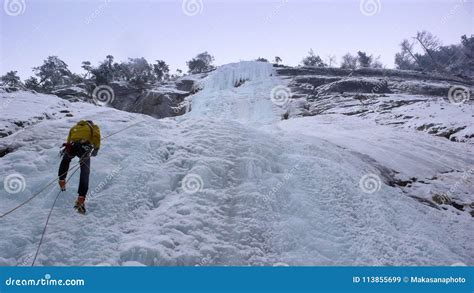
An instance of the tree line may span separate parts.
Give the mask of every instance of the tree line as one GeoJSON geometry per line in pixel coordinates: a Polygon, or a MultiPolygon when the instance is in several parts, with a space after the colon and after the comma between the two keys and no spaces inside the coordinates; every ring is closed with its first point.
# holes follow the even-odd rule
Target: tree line
{"type": "MultiPolygon", "coordinates": [[[[93,86],[100,85],[123,81],[127,82],[137,87],[142,87],[148,84],[172,80],[182,76],[182,70],[177,69],[175,74],[170,74],[169,64],[162,60],[156,60],[155,63],[150,63],[144,58],[130,58],[126,61],[120,62],[115,62],[113,55],[107,55],[105,59],[96,66],[93,66],[90,61],[83,61],[81,67],[86,72],[82,75],[77,74],[70,71],[67,64],[57,56],[50,56],[44,60],[42,65],[33,68],[34,76],[27,78],[23,83],[15,70],[11,71],[0,77],[0,84],[4,86],[24,88],[46,93],[58,88],[82,83],[93,86]]],[[[214,69],[214,57],[207,52],[202,52],[187,62],[188,69],[188,73],[193,74],[207,72],[214,69]]]]}
{"type": "MultiPolygon", "coordinates": [[[[456,44],[443,46],[440,40],[434,35],[427,31],[420,31],[414,36],[408,39],[404,39],[400,44],[400,52],[396,53],[394,61],[396,69],[403,70],[411,70],[429,72],[435,72],[455,75],[467,77],[474,75],[474,37],[463,35],[459,44],[456,44]]],[[[356,54],[346,53],[342,58],[339,67],[347,69],[368,68],[384,68],[383,64],[379,60],[380,57],[375,57],[359,50],[356,54]]],[[[303,66],[334,67],[337,58],[333,55],[328,55],[324,60],[311,49],[308,55],[302,61],[303,66]]]]}
{"type": "Polygon", "coordinates": [[[427,31],[420,31],[410,39],[404,39],[400,45],[401,51],[395,55],[395,63],[398,69],[407,70],[435,71],[440,72],[446,72],[457,75],[470,76],[474,75],[474,36],[467,37],[466,35],[461,36],[461,42],[458,44],[443,46],[440,40],[434,35],[427,31]],[[421,53],[416,52],[417,48],[421,53]]]}
{"type": "MultiPolygon", "coordinates": [[[[22,82],[15,71],[11,71],[0,77],[0,84],[4,86],[27,88],[41,92],[49,92],[60,86],[66,86],[80,83],[100,85],[118,81],[125,81],[138,87],[159,82],[173,80],[183,75],[183,71],[178,68],[174,74],[170,74],[169,64],[162,60],[157,60],[153,63],[149,63],[145,58],[130,58],[126,61],[115,62],[113,55],[109,55],[95,67],[88,60],[81,63],[85,72],[82,76],[70,71],[66,63],[56,56],[50,56],[39,66],[33,68],[34,75],[22,82]]],[[[427,31],[419,31],[415,36],[403,40],[400,44],[400,52],[396,53],[394,59],[396,69],[443,73],[467,77],[474,75],[474,37],[463,35],[459,44],[443,46],[436,36],[427,31]]],[[[378,58],[361,50],[354,54],[348,53],[343,56],[338,67],[345,69],[372,68],[385,68],[378,58]]],[[[189,74],[193,74],[207,72],[215,69],[213,56],[206,51],[186,62],[189,74]]],[[[302,66],[327,67],[337,67],[336,55],[329,55],[323,59],[311,49],[301,62],[302,66]]],[[[281,66],[283,59],[276,55],[272,62],[277,66],[281,66]]],[[[269,62],[266,58],[260,57],[255,61],[269,62]]]]}

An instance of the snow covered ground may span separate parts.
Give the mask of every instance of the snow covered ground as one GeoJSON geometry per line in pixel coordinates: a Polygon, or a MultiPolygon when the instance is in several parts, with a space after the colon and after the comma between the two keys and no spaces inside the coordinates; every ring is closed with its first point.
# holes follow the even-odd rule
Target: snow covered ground
{"type": "MultiPolygon", "coordinates": [[[[280,265],[431,265],[474,264],[474,222],[470,214],[444,204],[445,209],[428,205],[413,196],[424,198],[428,188],[445,188],[464,178],[450,197],[468,205],[473,202],[472,173],[442,173],[447,170],[465,171],[473,165],[472,147],[410,130],[399,130],[387,125],[372,125],[355,117],[336,114],[280,121],[281,109],[271,102],[270,93],[275,86],[282,84],[270,64],[261,62],[241,62],[220,67],[203,81],[202,90],[190,97],[192,111],[183,116],[158,120],[150,117],[82,103],[70,103],[53,96],[25,93],[0,94],[0,122],[12,132],[0,140],[0,149],[10,149],[0,160],[0,179],[5,180],[9,175],[18,174],[25,178],[16,194],[0,188],[0,215],[24,201],[56,176],[59,162],[58,151],[71,126],[80,119],[91,119],[100,125],[104,137],[129,126],[133,126],[104,140],[98,156],[92,159],[92,172],[87,216],[77,214],[71,209],[76,196],[78,176],[72,178],[67,192],[61,195],[53,214],[37,261],[37,265],[280,265]],[[410,189],[391,184],[390,179],[402,180],[415,176],[419,179],[410,189]],[[35,122],[15,126],[15,120],[35,122]],[[36,119],[46,112],[52,119],[36,119]],[[432,174],[446,174],[434,180],[432,174]],[[420,185],[423,177],[428,187],[420,185]]],[[[45,220],[58,189],[55,185],[17,212],[0,219],[0,265],[29,265],[35,252],[45,220]]]]}

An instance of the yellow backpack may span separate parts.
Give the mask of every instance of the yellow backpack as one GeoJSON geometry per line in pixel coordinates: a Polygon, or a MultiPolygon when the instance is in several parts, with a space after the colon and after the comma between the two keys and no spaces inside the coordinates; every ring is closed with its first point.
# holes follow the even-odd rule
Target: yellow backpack
{"type": "Polygon", "coordinates": [[[75,142],[85,143],[89,143],[93,145],[95,149],[99,149],[101,140],[100,132],[100,128],[96,125],[90,121],[80,120],[76,125],[71,128],[67,141],[68,143],[75,142]]]}

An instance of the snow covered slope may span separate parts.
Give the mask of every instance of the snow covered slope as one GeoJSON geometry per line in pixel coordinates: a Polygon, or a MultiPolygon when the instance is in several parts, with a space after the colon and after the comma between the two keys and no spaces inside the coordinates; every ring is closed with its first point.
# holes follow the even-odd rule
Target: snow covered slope
{"type": "MultiPolygon", "coordinates": [[[[150,117],[87,104],[66,102],[55,97],[28,93],[0,94],[1,122],[13,132],[0,140],[0,149],[10,149],[0,160],[0,178],[4,180],[13,173],[25,178],[17,194],[14,187],[0,189],[0,214],[18,205],[56,176],[59,161],[58,148],[65,138],[69,128],[80,119],[91,119],[101,126],[103,136],[131,127],[105,139],[98,156],[92,159],[92,172],[87,216],[78,215],[72,210],[78,177],[73,177],[67,192],[61,195],[53,214],[37,263],[41,265],[278,265],[282,263],[293,265],[448,265],[460,262],[474,266],[473,217],[448,205],[445,209],[429,206],[406,194],[404,189],[388,184],[391,173],[377,164],[387,164],[386,169],[401,169],[410,158],[416,159],[407,169],[426,177],[442,165],[433,159],[446,154],[448,140],[430,136],[423,137],[414,147],[403,151],[389,150],[392,161],[382,160],[384,148],[398,138],[410,142],[417,139],[408,132],[393,132],[387,125],[372,132],[365,126],[367,137],[353,144],[344,144],[344,136],[350,133],[346,122],[337,118],[329,122],[312,117],[280,121],[281,109],[272,104],[270,94],[276,85],[286,84],[276,76],[271,64],[260,62],[243,62],[223,66],[211,73],[202,85],[202,90],[190,97],[192,111],[183,116],[158,120],[150,117]],[[14,128],[17,113],[22,121],[35,121],[14,128]],[[380,182],[373,178],[361,186],[361,177],[381,176],[380,182]],[[361,155],[360,149],[373,148],[371,155],[361,155]],[[46,111],[52,119],[37,120],[46,111]],[[324,123],[331,123],[331,128],[325,128],[324,123]]],[[[0,265],[29,265],[41,235],[45,219],[58,190],[57,186],[49,189],[20,210],[0,219],[0,265]]],[[[469,148],[453,147],[450,152],[456,159],[443,161],[459,170],[473,163],[469,148]]],[[[460,189],[473,193],[471,185],[460,189]]]]}

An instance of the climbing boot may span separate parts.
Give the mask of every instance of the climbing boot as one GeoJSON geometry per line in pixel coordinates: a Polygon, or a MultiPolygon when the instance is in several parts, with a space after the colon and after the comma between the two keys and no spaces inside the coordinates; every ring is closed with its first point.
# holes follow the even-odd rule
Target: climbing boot
{"type": "Polygon", "coordinates": [[[81,214],[85,214],[86,213],[85,204],[85,196],[78,196],[74,207],[77,211],[77,212],[81,214]]]}
{"type": "Polygon", "coordinates": [[[66,180],[59,180],[59,184],[61,191],[65,191],[66,189],[66,180]]]}

